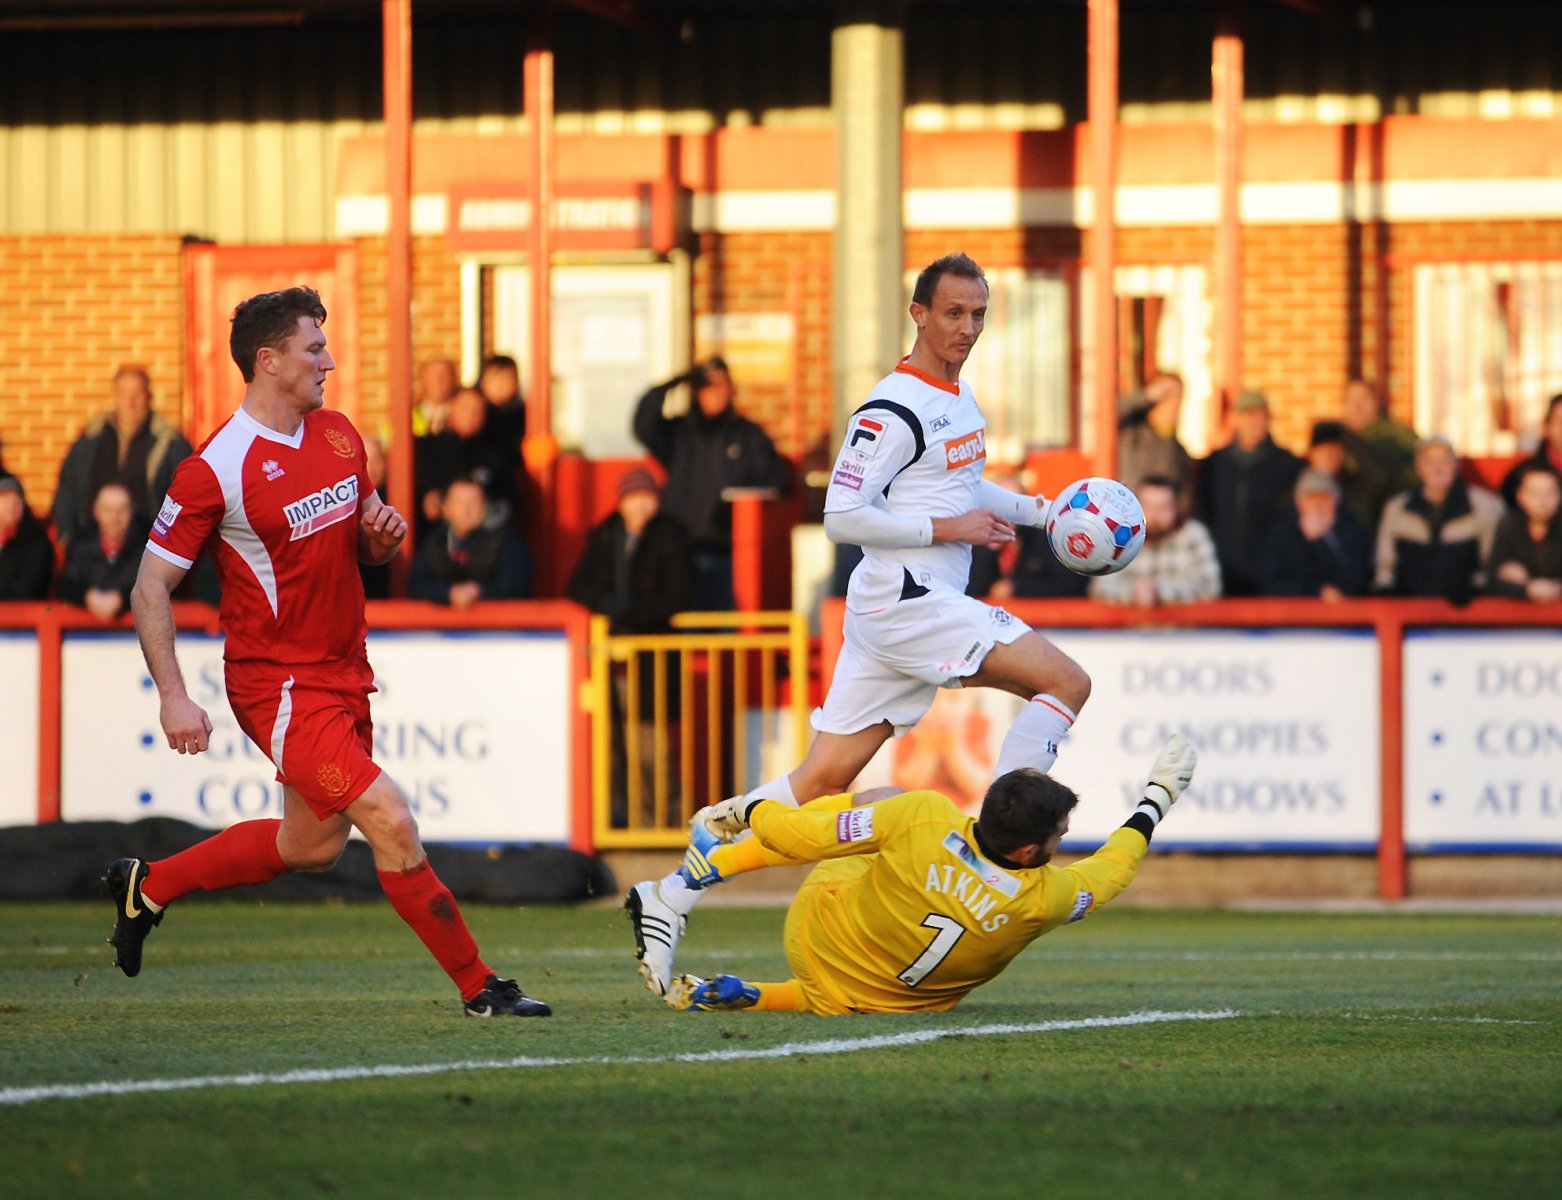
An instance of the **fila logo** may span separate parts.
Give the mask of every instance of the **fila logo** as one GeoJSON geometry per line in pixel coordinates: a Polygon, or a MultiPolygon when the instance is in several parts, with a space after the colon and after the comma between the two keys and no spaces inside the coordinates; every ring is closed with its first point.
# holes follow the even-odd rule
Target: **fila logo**
{"type": "Polygon", "coordinates": [[[285,507],[284,513],[291,528],[290,541],[296,541],[337,523],[351,518],[357,512],[359,488],[357,474],[350,474],[334,485],[324,487],[285,507]]]}
{"type": "Polygon", "coordinates": [[[946,443],[947,470],[955,470],[985,461],[985,430],[979,429],[969,434],[946,443]]]}
{"type": "Polygon", "coordinates": [[[876,442],[884,427],[882,423],[869,417],[858,417],[857,426],[850,438],[848,444],[849,448],[855,448],[860,441],[876,442]]]}
{"type": "Polygon", "coordinates": [[[933,419],[930,423],[930,430],[933,432],[938,432],[949,427],[950,423],[950,417],[944,416],[940,416],[933,419]]]}

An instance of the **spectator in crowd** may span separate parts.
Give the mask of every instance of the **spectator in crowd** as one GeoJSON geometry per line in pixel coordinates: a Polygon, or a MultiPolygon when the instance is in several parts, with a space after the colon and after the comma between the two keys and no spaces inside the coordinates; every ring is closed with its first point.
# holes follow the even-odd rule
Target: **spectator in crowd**
{"type": "Polygon", "coordinates": [[[735,604],[733,592],[730,489],[751,488],[785,490],[791,483],[791,469],[760,425],[740,415],[733,406],[735,387],[725,361],[715,357],[684,375],[649,389],[641,398],[633,418],[633,434],[668,472],[662,507],[689,531],[695,573],[692,606],[701,611],[731,610],[735,604]],[[685,383],[691,390],[695,401],[683,415],[669,416],[664,410],[669,392],[685,383]]]}
{"type": "Polygon", "coordinates": [[[438,521],[440,498],[456,479],[474,480],[482,486],[488,501],[489,521],[498,525],[510,522],[518,510],[517,472],[520,464],[519,444],[504,437],[492,419],[491,406],[478,389],[461,389],[450,403],[444,430],[415,440],[415,487],[421,498],[421,513],[426,522],[438,521]]]}
{"type": "Polygon", "coordinates": [[[1177,482],[1179,504],[1183,512],[1192,512],[1197,502],[1193,461],[1177,438],[1184,388],[1181,377],[1166,371],[1151,377],[1142,394],[1124,396],[1119,405],[1118,452],[1118,477],[1132,487],[1151,475],[1169,477],[1177,482]]]}
{"type": "Polygon", "coordinates": [[[1317,597],[1330,602],[1365,593],[1372,574],[1371,534],[1342,503],[1338,482],[1320,469],[1308,468],[1299,475],[1293,491],[1294,509],[1274,525],[1265,540],[1262,562],[1263,594],[1275,596],[1317,597]]]}
{"type": "Polygon", "coordinates": [[[113,409],[91,419],[63,460],[51,515],[58,539],[67,547],[78,535],[92,532],[91,506],[102,485],[112,480],[124,484],[131,495],[135,516],[149,526],[162,503],[176,466],[193,451],[190,444],[170,422],[152,410],[152,391],[148,371],[137,365],[121,365],[113,379],[113,409]]]}
{"type": "Polygon", "coordinates": [[[488,521],[488,502],[481,480],[457,478],[448,485],[442,501],[442,519],[433,525],[419,547],[410,571],[409,588],[410,596],[464,610],[481,600],[520,599],[531,594],[532,572],[530,552],[518,533],[506,523],[495,525],[488,521]]]}
{"type": "Polygon", "coordinates": [[[27,504],[21,481],[15,475],[3,474],[0,478],[0,600],[40,600],[47,597],[53,573],[54,551],[46,530],[27,504]]]}
{"type": "Polygon", "coordinates": [[[1376,528],[1388,500],[1403,489],[1414,487],[1417,481],[1416,452],[1419,440],[1412,429],[1393,420],[1387,413],[1383,399],[1374,385],[1357,377],[1349,381],[1345,387],[1342,417],[1343,439],[1346,455],[1343,482],[1345,500],[1369,530],[1376,528]]]}
{"type": "Polygon", "coordinates": [[[1110,603],[1150,607],[1160,604],[1188,603],[1213,599],[1221,595],[1221,568],[1214,542],[1208,529],[1198,520],[1190,518],[1179,508],[1177,482],[1170,477],[1153,475],[1143,480],[1136,491],[1145,516],[1145,543],[1137,557],[1119,572],[1090,579],[1089,592],[1092,597],[1110,603]]]}
{"type": "MultiPolygon", "coordinates": [[[[594,612],[608,616],[613,634],[652,634],[670,632],[672,616],[690,607],[692,564],[686,531],[678,520],[660,511],[661,491],[648,469],[634,468],[619,482],[617,510],[588,532],[585,549],[566,585],[566,595],[594,612]]],[[[654,721],[657,694],[654,655],[642,652],[637,668],[637,703],[633,718],[638,754],[639,825],[653,823],[657,734],[654,721]]],[[[615,672],[612,696],[612,823],[619,828],[628,826],[629,778],[627,745],[630,705],[627,668],[615,672]]],[[[663,663],[663,707],[669,724],[680,720],[679,662],[676,655],[667,655],[663,663]]],[[[668,803],[668,816],[674,824],[682,824],[681,804],[668,803]]],[[[661,740],[671,756],[677,740],[665,729],[661,740]]],[[[669,757],[669,778],[678,776],[669,757]]]]}
{"type": "Polygon", "coordinates": [[[510,355],[496,354],[484,359],[481,365],[477,386],[489,404],[495,433],[518,447],[526,433],[526,411],[521,391],[519,365],[510,355]]]}
{"type": "Polygon", "coordinates": [[[1562,393],[1551,397],[1542,430],[1541,440],[1533,454],[1514,466],[1506,475],[1501,485],[1501,495],[1510,508],[1518,508],[1518,487],[1527,467],[1531,465],[1545,466],[1562,476],[1562,393]]]}
{"type": "Polygon", "coordinates": [[[1295,483],[1304,463],[1274,442],[1270,432],[1271,409],[1263,392],[1245,391],[1238,396],[1232,412],[1232,441],[1206,458],[1199,471],[1200,512],[1216,547],[1226,596],[1252,596],[1262,591],[1259,564],[1263,537],[1289,507],[1295,483]]]}
{"type": "MultiPolygon", "coordinates": [[[[1080,598],[1088,594],[1089,578],[1064,567],[1053,552],[1043,528],[1018,526],[1013,547],[1012,565],[984,594],[988,599],[999,602],[1012,598],[1080,598]]],[[[999,554],[1000,563],[1007,556],[999,554]]]]}
{"type": "Polygon", "coordinates": [[[418,397],[412,412],[412,431],[415,438],[443,432],[451,400],[461,388],[456,363],[448,359],[431,359],[423,363],[418,372],[418,397]]]}
{"type": "MultiPolygon", "coordinates": [[[[387,493],[388,462],[384,443],[376,436],[364,436],[364,441],[369,478],[374,489],[383,498],[387,493]]],[[[390,595],[390,562],[370,563],[360,560],[359,571],[367,599],[388,599],[390,595]]]]}
{"type": "Polygon", "coordinates": [[[82,606],[102,620],[113,620],[127,611],[149,528],[136,520],[130,495],[124,485],[112,480],[100,488],[92,504],[93,528],[91,536],[78,537],[71,545],[55,589],[61,600],[82,606]]]}
{"type": "Polygon", "coordinates": [[[1562,500],[1562,475],[1545,463],[1530,461],[1520,465],[1516,489],[1517,508],[1504,514],[1497,528],[1490,557],[1488,590],[1496,595],[1541,602],[1555,602],[1562,598],[1562,500]]]}
{"type": "Polygon", "coordinates": [[[1375,589],[1399,596],[1444,597],[1456,603],[1465,603],[1484,585],[1484,569],[1504,506],[1494,493],[1465,484],[1459,477],[1458,459],[1448,440],[1438,437],[1423,442],[1414,456],[1419,485],[1395,495],[1385,506],[1377,536],[1375,589]]]}

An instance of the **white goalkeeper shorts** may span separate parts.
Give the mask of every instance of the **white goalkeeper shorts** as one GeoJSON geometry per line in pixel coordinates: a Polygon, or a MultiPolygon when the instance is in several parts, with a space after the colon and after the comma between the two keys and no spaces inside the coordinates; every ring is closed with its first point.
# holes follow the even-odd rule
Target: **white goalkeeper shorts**
{"type": "Polygon", "coordinates": [[[994,645],[1012,643],[1030,631],[1030,627],[1006,611],[946,587],[934,587],[927,595],[900,601],[878,612],[859,614],[848,610],[844,626],[845,640],[825,702],[812,713],[811,722],[817,731],[848,735],[888,720],[898,737],[906,732],[929,710],[940,687],[961,687],[963,679],[975,673],[994,645]]]}

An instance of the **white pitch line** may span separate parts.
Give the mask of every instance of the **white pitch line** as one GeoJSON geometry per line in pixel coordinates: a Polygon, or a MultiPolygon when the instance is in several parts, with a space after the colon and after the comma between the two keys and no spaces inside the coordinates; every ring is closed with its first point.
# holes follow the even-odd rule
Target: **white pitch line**
{"type": "Polygon", "coordinates": [[[116,1080],[0,1089],[0,1105],[22,1106],[53,1099],[70,1099],[228,1087],[248,1087],[426,1076],[465,1071],[517,1070],[588,1065],[609,1066],[720,1062],[784,1058],[800,1055],[833,1055],[921,1044],[954,1037],[982,1037],[1142,1025],[1170,1022],[1224,1020],[1240,1015],[1234,1010],[1150,1012],[1029,1023],[927,1028],[886,1035],[807,1042],[791,1042],[764,1048],[712,1050],[653,1056],[551,1057],[521,1056],[505,1059],[350,1067],[166,1079],[116,1080]]]}
{"type": "Polygon", "coordinates": [[[1344,1013],[1340,1015],[1342,1019],[1373,1021],[1400,1021],[1434,1023],[1455,1023],[1489,1025],[1538,1025],[1551,1023],[1527,1019],[1505,1019],[1481,1016],[1470,1016],[1466,1017],[1399,1014],[1376,1014],[1344,1013]]]}

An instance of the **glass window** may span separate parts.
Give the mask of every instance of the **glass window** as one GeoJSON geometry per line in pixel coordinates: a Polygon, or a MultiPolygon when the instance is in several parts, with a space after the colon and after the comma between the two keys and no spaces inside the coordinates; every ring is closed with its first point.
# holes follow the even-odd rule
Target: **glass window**
{"type": "Polygon", "coordinates": [[[1414,272],[1414,360],[1415,427],[1419,433],[1446,435],[1464,455],[1505,456],[1531,448],[1537,440],[1549,396],[1562,390],[1562,261],[1543,262],[1476,262],[1416,265],[1414,272]]]}

